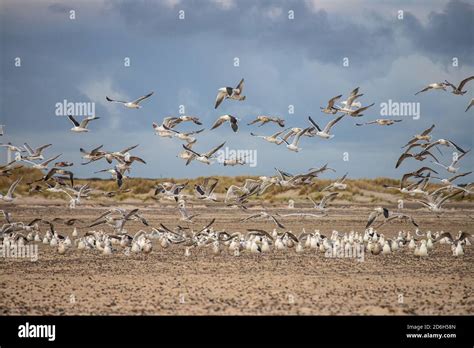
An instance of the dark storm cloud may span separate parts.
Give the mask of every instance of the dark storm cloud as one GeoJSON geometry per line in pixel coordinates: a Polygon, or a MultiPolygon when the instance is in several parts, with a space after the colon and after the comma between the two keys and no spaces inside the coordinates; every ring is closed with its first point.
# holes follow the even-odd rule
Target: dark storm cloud
{"type": "Polygon", "coordinates": [[[462,62],[471,65],[474,61],[474,6],[466,2],[451,0],[441,12],[431,12],[426,25],[407,10],[404,21],[398,21],[396,11],[389,12],[391,17],[383,17],[370,10],[361,12],[358,22],[336,13],[328,13],[323,8],[313,13],[303,1],[237,1],[233,7],[223,10],[213,2],[187,1],[173,7],[160,3],[144,1],[137,2],[125,0],[111,2],[112,8],[120,13],[128,24],[145,35],[160,36],[170,36],[191,35],[199,33],[211,33],[228,39],[256,40],[261,44],[280,50],[287,50],[295,47],[302,48],[307,54],[308,58],[330,63],[340,64],[342,57],[348,57],[353,61],[361,63],[383,58],[393,61],[397,57],[408,52],[401,52],[395,37],[400,34],[412,43],[412,51],[421,51],[435,61],[441,59],[445,62],[454,56],[462,58],[462,62]],[[177,14],[182,9],[185,13],[185,20],[180,21],[177,14]],[[294,11],[295,20],[288,20],[288,10],[294,11]]]}
{"type": "Polygon", "coordinates": [[[225,11],[209,1],[185,1],[174,7],[169,7],[161,3],[125,0],[112,2],[112,8],[119,12],[130,26],[144,35],[159,37],[188,35],[207,33],[231,40],[256,40],[261,45],[284,51],[299,47],[308,54],[308,58],[326,62],[339,64],[344,56],[359,62],[366,62],[386,56],[394,56],[395,51],[393,26],[391,21],[382,21],[371,12],[366,13],[368,25],[357,24],[338,15],[329,13],[322,9],[313,13],[303,1],[237,1],[235,6],[225,11]],[[185,20],[178,20],[179,10],[184,10],[185,20]],[[289,19],[289,11],[294,11],[294,20],[289,19]]]}
{"type": "Polygon", "coordinates": [[[403,29],[405,34],[411,41],[416,49],[421,51],[435,60],[441,59],[449,63],[453,57],[459,57],[461,65],[465,63],[470,65],[474,65],[474,5],[467,2],[452,0],[446,6],[442,12],[435,12],[431,13],[426,24],[422,24],[414,15],[408,13],[405,18],[407,26],[403,29]]]}

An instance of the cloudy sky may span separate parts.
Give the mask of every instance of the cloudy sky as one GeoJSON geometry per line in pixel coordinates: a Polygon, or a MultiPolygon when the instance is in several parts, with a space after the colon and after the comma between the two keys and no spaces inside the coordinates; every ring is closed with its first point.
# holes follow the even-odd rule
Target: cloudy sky
{"type": "MultiPolygon", "coordinates": [[[[37,146],[46,143],[54,143],[45,155],[63,154],[61,158],[76,163],[73,170],[80,177],[98,176],[92,172],[107,168],[105,161],[81,167],[79,147],[91,148],[103,144],[106,150],[119,150],[130,145],[141,144],[133,153],[147,160],[147,165],[133,165],[132,177],[193,177],[201,175],[271,175],[275,166],[295,173],[328,163],[341,175],[348,170],[350,177],[399,177],[403,172],[417,168],[419,162],[407,160],[399,169],[393,168],[401,148],[411,137],[435,123],[434,137],[451,139],[463,148],[473,148],[474,107],[465,114],[466,106],[474,95],[474,81],[467,85],[468,93],[462,96],[436,91],[413,95],[427,84],[447,79],[455,84],[474,73],[474,7],[471,1],[449,1],[427,0],[278,1],[223,0],[195,1],[166,0],[160,1],[97,1],[1,0],[0,5],[0,49],[0,122],[6,127],[2,141],[37,146]],[[151,122],[160,122],[164,117],[178,114],[180,105],[184,105],[186,114],[199,116],[208,129],[219,115],[229,113],[242,119],[240,131],[235,134],[226,126],[201,133],[194,149],[204,152],[225,140],[229,149],[257,150],[257,167],[229,167],[193,163],[187,167],[176,156],[181,149],[181,141],[154,136],[151,122]],[[249,135],[250,131],[266,135],[276,132],[278,127],[272,123],[256,129],[245,124],[260,113],[284,117],[288,126],[308,127],[308,115],[324,126],[332,117],[319,112],[328,99],[339,94],[347,95],[357,85],[361,88],[363,104],[376,104],[359,119],[346,117],[334,128],[334,139],[304,138],[299,145],[304,149],[297,154],[249,135]],[[69,131],[72,125],[67,118],[55,115],[55,104],[64,100],[71,102],[95,102],[98,119],[90,124],[91,131],[86,134],[74,134],[69,131]],[[390,101],[420,103],[420,118],[385,116],[404,120],[390,127],[355,127],[354,123],[381,118],[381,104],[390,101]],[[213,107],[218,87],[236,85],[243,76],[245,83],[245,102],[226,101],[215,111],[213,107]],[[106,95],[117,98],[133,99],[150,91],[156,92],[139,110],[129,110],[105,100],[106,95]],[[294,114],[288,114],[289,105],[294,105],[294,114]],[[130,67],[123,66],[126,58],[130,58],[130,67]],[[348,153],[350,159],[344,162],[344,153],[348,153]],[[239,59],[239,66],[234,66],[235,57],[239,59]],[[346,57],[350,65],[343,66],[346,57]]],[[[448,163],[451,158],[451,150],[442,148],[441,162],[448,163]]],[[[474,168],[472,156],[462,163],[465,170],[474,168]]],[[[180,130],[196,129],[196,125],[179,125],[180,130]]]]}

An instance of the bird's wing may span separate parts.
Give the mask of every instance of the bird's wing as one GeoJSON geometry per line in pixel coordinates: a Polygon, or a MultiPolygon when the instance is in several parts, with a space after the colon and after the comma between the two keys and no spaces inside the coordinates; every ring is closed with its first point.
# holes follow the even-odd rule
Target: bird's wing
{"type": "Polygon", "coordinates": [[[460,191],[457,191],[440,199],[437,203],[439,207],[446,201],[451,198],[463,192],[463,190],[458,190],[460,191]]]}
{"type": "Polygon", "coordinates": [[[344,115],[342,115],[330,121],[326,126],[323,131],[323,132],[328,133],[334,125],[344,117],[344,115]]]}
{"type": "Polygon", "coordinates": [[[428,91],[428,90],[432,88],[429,86],[426,87],[419,91],[414,94],[417,95],[420,93],[428,91]]]}
{"type": "Polygon", "coordinates": [[[270,216],[273,221],[277,226],[281,228],[285,228],[285,226],[278,221],[275,217],[275,216],[272,215],[270,216]]]}
{"type": "Polygon", "coordinates": [[[468,172],[455,175],[448,179],[449,182],[452,182],[458,178],[461,177],[468,175],[472,173],[472,171],[468,172]]]}
{"type": "Polygon", "coordinates": [[[356,110],[357,113],[360,113],[366,110],[376,104],[374,103],[371,104],[364,107],[362,107],[356,110]]]}
{"type": "Polygon", "coordinates": [[[224,123],[226,121],[221,117],[219,117],[215,122],[211,128],[211,130],[212,130],[218,127],[224,123]]]}
{"type": "Polygon", "coordinates": [[[112,102],[123,103],[123,104],[127,103],[127,101],[115,100],[107,96],[106,95],[106,100],[110,102],[112,102]]]}
{"type": "Polygon", "coordinates": [[[203,155],[206,157],[210,157],[225,145],[226,142],[223,142],[223,143],[210,150],[210,151],[203,155]]]}
{"type": "Polygon", "coordinates": [[[343,95],[340,95],[336,96],[332,98],[328,101],[328,108],[332,108],[337,100],[341,98],[342,96],[343,95]]]}
{"type": "Polygon", "coordinates": [[[341,183],[342,183],[346,180],[348,173],[349,172],[346,172],[343,177],[338,181],[341,183]]]}
{"type": "Polygon", "coordinates": [[[150,92],[149,94],[142,96],[137,99],[131,102],[134,104],[137,104],[153,95],[154,92],[150,92]]]}
{"type": "Polygon", "coordinates": [[[303,136],[309,129],[310,128],[306,128],[304,129],[298,133],[296,135],[294,139],[293,140],[293,145],[297,145],[302,135],[303,136]]]}
{"type": "Polygon", "coordinates": [[[10,187],[7,193],[8,198],[9,197],[13,197],[13,193],[15,190],[17,186],[22,179],[24,177],[21,177],[19,178],[14,182],[13,183],[10,187]]]}
{"type": "Polygon", "coordinates": [[[433,242],[436,242],[444,238],[448,238],[451,242],[454,240],[452,236],[449,232],[443,232],[445,233],[441,233],[433,242]]]}
{"type": "Polygon", "coordinates": [[[248,234],[254,234],[266,236],[268,238],[273,241],[273,237],[266,231],[261,229],[247,229],[247,231],[251,233],[248,234]]]}
{"type": "Polygon", "coordinates": [[[376,212],[371,212],[370,214],[365,228],[367,229],[375,220],[379,214],[376,212]]]}
{"type": "Polygon", "coordinates": [[[463,153],[467,152],[464,150],[453,142],[453,141],[448,140],[448,143],[454,147],[459,151],[463,153]]]}
{"type": "MultiPolygon", "coordinates": [[[[315,122],[311,117],[310,115],[308,118],[312,125],[314,125],[318,131],[321,131],[321,129],[315,122]]],[[[285,141],[285,138],[284,139],[285,141]]]]}
{"type": "Polygon", "coordinates": [[[239,90],[238,94],[241,94],[243,90],[244,84],[244,80],[243,77],[237,86],[237,87],[235,88],[239,90]]]}
{"type": "Polygon", "coordinates": [[[465,111],[466,113],[474,104],[474,98],[472,99],[471,100],[467,107],[465,111]]]}
{"type": "Polygon", "coordinates": [[[68,115],[68,117],[70,120],[74,125],[74,126],[79,127],[80,125],[75,119],[72,115],[68,115]]]}
{"type": "Polygon", "coordinates": [[[235,132],[239,131],[238,130],[238,122],[236,118],[232,116],[230,121],[232,130],[235,132]]]}
{"type": "Polygon", "coordinates": [[[184,145],[182,145],[185,150],[199,157],[200,155],[201,157],[201,155],[193,150],[189,147],[183,144],[184,145]]]}
{"type": "Polygon", "coordinates": [[[425,136],[429,134],[434,129],[435,125],[433,124],[431,127],[425,130],[420,134],[423,136],[425,136]]]}
{"type": "Polygon", "coordinates": [[[217,95],[215,103],[215,109],[219,108],[218,107],[222,102],[227,94],[227,93],[223,91],[219,91],[219,93],[217,95]]]}
{"type": "Polygon", "coordinates": [[[458,87],[458,88],[461,92],[463,88],[466,83],[474,79],[474,76],[471,76],[461,81],[458,87]]]}
{"type": "Polygon", "coordinates": [[[327,203],[335,199],[336,197],[339,193],[337,192],[333,192],[323,197],[320,203],[321,208],[322,207],[325,207],[327,203]]]}
{"type": "Polygon", "coordinates": [[[63,154],[60,154],[47,160],[42,163],[42,165],[46,165],[45,166],[47,165],[52,161],[56,159],[62,155],[63,154]]]}
{"type": "Polygon", "coordinates": [[[88,124],[91,120],[95,119],[95,116],[94,118],[86,117],[80,122],[80,127],[82,128],[86,128],[88,124]]]}
{"type": "Polygon", "coordinates": [[[45,149],[53,145],[51,144],[46,144],[44,145],[43,145],[37,148],[35,152],[40,153],[45,149]]]}
{"type": "Polygon", "coordinates": [[[412,154],[407,153],[403,153],[399,158],[397,161],[395,169],[396,167],[397,169],[406,158],[412,157],[412,154]]]}

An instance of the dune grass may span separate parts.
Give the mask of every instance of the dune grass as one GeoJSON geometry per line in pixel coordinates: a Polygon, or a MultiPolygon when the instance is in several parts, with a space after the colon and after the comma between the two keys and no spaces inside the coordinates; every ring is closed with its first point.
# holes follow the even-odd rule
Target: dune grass
{"type": "MultiPolygon", "coordinates": [[[[391,202],[397,197],[404,197],[395,189],[387,189],[382,186],[387,185],[396,187],[400,184],[399,180],[381,177],[373,179],[346,179],[347,189],[341,192],[337,199],[350,202],[356,202],[361,201],[373,203],[386,201],[391,202]]],[[[130,189],[130,192],[117,194],[114,199],[120,201],[131,199],[136,199],[144,201],[149,201],[153,195],[154,187],[161,182],[185,183],[189,184],[184,192],[190,194],[194,186],[202,182],[205,177],[198,177],[191,179],[162,178],[158,179],[138,178],[129,178],[125,180],[122,189],[130,189]]],[[[333,181],[325,179],[315,179],[313,184],[294,188],[286,188],[273,185],[260,197],[252,197],[252,199],[263,200],[270,202],[286,201],[291,198],[295,200],[307,200],[308,195],[315,200],[321,199],[327,192],[319,192],[333,181]]],[[[41,171],[34,169],[22,167],[14,170],[10,177],[0,177],[0,190],[6,191],[12,182],[19,177],[24,177],[16,190],[17,194],[22,197],[30,195],[48,198],[65,198],[64,194],[45,191],[34,193],[29,193],[29,184],[42,178],[41,171]]],[[[86,179],[75,179],[75,185],[82,185],[88,183],[95,193],[114,191],[118,189],[116,182],[110,179],[90,178],[86,179]]],[[[215,192],[222,195],[230,185],[243,185],[246,179],[258,179],[258,176],[212,176],[220,180],[215,192]]],[[[472,196],[463,197],[459,195],[452,200],[457,201],[473,201],[472,196]]],[[[441,186],[435,184],[429,184],[429,191],[441,186]]]]}

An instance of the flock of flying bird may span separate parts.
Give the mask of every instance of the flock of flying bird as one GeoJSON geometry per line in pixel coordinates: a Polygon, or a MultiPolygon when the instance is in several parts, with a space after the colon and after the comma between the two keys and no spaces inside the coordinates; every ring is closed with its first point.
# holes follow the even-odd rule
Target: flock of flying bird
{"type": "MultiPolygon", "coordinates": [[[[319,203],[308,197],[313,206],[312,210],[286,214],[271,214],[264,210],[244,217],[239,221],[263,220],[276,225],[271,233],[261,229],[248,229],[246,233],[230,233],[213,229],[214,219],[196,231],[190,227],[197,214],[191,214],[187,208],[187,200],[193,199],[218,203],[219,199],[215,191],[220,179],[209,177],[189,189],[187,183],[162,182],[155,187],[154,196],[167,198],[175,202],[180,215],[180,221],[188,223],[187,227],[170,228],[162,224],[153,228],[137,208],[129,211],[118,208],[110,209],[90,223],[75,219],[56,218],[50,221],[38,217],[27,223],[13,221],[12,215],[6,209],[2,210],[6,222],[0,230],[0,238],[9,245],[42,242],[56,248],[61,255],[74,246],[78,249],[96,249],[108,255],[121,248],[126,253],[151,252],[155,238],[164,249],[174,245],[185,245],[185,255],[189,256],[192,248],[210,246],[215,254],[227,248],[234,256],[245,250],[256,253],[295,248],[296,252],[301,252],[306,248],[317,249],[323,252],[335,247],[345,249],[361,246],[373,254],[388,254],[406,246],[418,256],[426,256],[437,242],[451,244],[454,256],[464,255],[464,245],[470,245],[471,234],[463,231],[455,237],[446,232],[420,233],[418,224],[412,216],[378,207],[370,213],[364,233],[351,232],[342,234],[334,230],[329,237],[316,230],[312,233],[303,232],[298,236],[286,228],[283,220],[289,216],[321,218],[327,215],[329,203],[347,188],[346,174],[321,190],[323,196],[319,203]],[[400,232],[397,237],[389,239],[375,230],[392,221],[409,222],[416,227],[415,234],[400,232]],[[107,224],[114,232],[90,230],[80,237],[75,226],[71,238],[59,234],[55,228],[58,223],[67,226],[84,223],[81,228],[89,229],[107,224]],[[137,221],[152,229],[148,232],[142,229],[132,236],[125,227],[129,221],[137,221]],[[40,236],[41,224],[50,227],[44,235],[40,236]],[[187,188],[192,194],[184,194],[187,188]]],[[[384,185],[386,189],[397,190],[438,215],[443,210],[442,206],[454,196],[469,196],[474,183],[455,183],[472,172],[459,173],[459,161],[470,152],[446,139],[433,140],[431,133],[436,125],[432,126],[409,140],[395,166],[399,168],[406,160],[424,161],[429,158],[438,171],[427,165],[403,175],[397,188],[384,185]],[[454,152],[451,164],[442,164],[432,151],[441,152],[441,147],[451,148],[454,152]],[[430,192],[427,184],[436,179],[438,186],[430,192]],[[454,176],[446,178],[440,169],[454,176]]],[[[69,197],[69,207],[74,208],[97,192],[87,185],[74,185],[73,162],[57,161],[61,154],[45,159],[43,152],[53,144],[32,148],[25,141],[24,146],[16,146],[10,143],[0,145],[15,154],[13,161],[0,167],[0,176],[8,176],[25,164],[42,172],[42,177],[28,184],[30,194],[43,191],[62,193],[69,197]]],[[[261,126],[271,123],[281,127],[279,131],[269,135],[249,134],[276,145],[285,144],[289,151],[300,152],[299,142],[304,137],[318,137],[326,140],[333,139],[332,128],[345,117],[361,117],[374,103],[364,106],[358,99],[364,95],[356,88],[349,93],[346,100],[337,104],[343,94],[331,98],[321,112],[334,117],[322,128],[310,115],[306,128],[291,127],[285,128],[285,119],[274,116],[260,115],[247,124],[261,126]]],[[[311,168],[304,173],[294,174],[275,168],[275,175],[245,180],[242,185],[229,185],[223,200],[225,205],[239,208],[245,212],[250,198],[262,195],[270,186],[293,188],[312,185],[321,174],[334,170],[326,165],[319,168],[311,168]]],[[[183,159],[187,165],[193,161],[212,165],[216,153],[226,144],[222,143],[206,152],[199,152],[193,148],[204,128],[185,133],[175,128],[186,121],[202,127],[200,119],[194,116],[165,117],[161,124],[153,123],[154,133],[161,137],[183,140],[183,151],[176,156],[183,159]]],[[[117,190],[98,193],[107,197],[131,191],[122,187],[134,163],[147,164],[143,159],[130,153],[138,144],[118,151],[105,151],[102,145],[88,151],[80,147],[84,165],[103,160],[112,166],[94,173],[108,172],[116,182],[117,190]]],[[[243,101],[247,98],[243,94],[244,82],[243,78],[235,88],[225,87],[218,89],[215,105],[215,110],[226,100],[243,101]]],[[[447,82],[430,84],[418,93],[451,87],[454,95],[465,95],[464,87],[474,76],[470,76],[457,86],[447,82]]],[[[226,114],[217,118],[209,130],[228,124],[233,132],[238,132],[240,119],[232,115],[226,114]]],[[[152,96],[152,92],[132,101],[115,100],[107,96],[106,101],[121,104],[128,109],[139,109],[141,102],[152,96]]],[[[69,116],[74,126],[71,131],[80,133],[89,131],[88,124],[99,117],[86,117],[80,122],[69,116]]],[[[21,181],[21,177],[13,182],[6,194],[0,194],[0,202],[10,203],[15,200],[15,189],[21,181]]],[[[356,126],[372,124],[389,126],[402,121],[391,119],[376,119],[356,126]]],[[[225,158],[223,165],[245,165],[245,158],[225,158]]],[[[472,99],[466,111],[474,104],[472,99]]]]}

